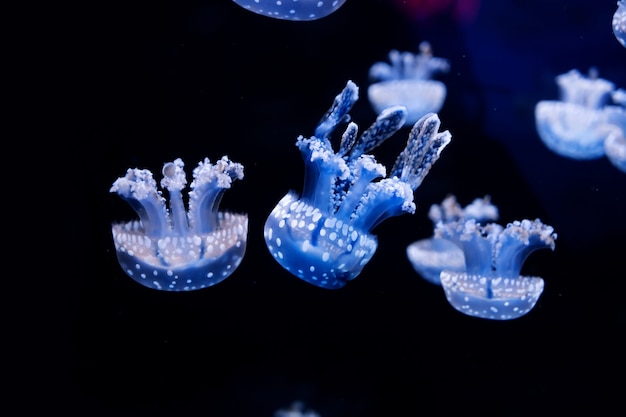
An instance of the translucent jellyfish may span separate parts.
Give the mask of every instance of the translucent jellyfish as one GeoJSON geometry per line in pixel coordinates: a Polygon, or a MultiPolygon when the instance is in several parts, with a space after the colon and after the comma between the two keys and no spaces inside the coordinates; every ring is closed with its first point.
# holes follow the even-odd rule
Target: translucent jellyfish
{"type": "MultiPolygon", "coordinates": [[[[415,241],[407,247],[407,256],[411,264],[418,274],[430,283],[441,286],[440,275],[442,270],[461,272],[465,271],[465,260],[463,252],[456,244],[449,240],[436,237],[432,237],[415,241]]],[[[439,222],[448,223],[457,222],[462,220],[473,219],[481,223],[487,221],[496,221],[499,215],[497,207],[491,204],[489,196],[478,198],[464,208],[458,203],[455,196],[451,195],[444,199],[441,205],[433,204],[429,211],[429,217],[436,226],[439,222]]]]}
{"type": "Polygon", "coordinates": [[[320,415],[314,411],[306,408],[303,402],[295,401],[288,408],[284,409],[279,409],[274,413],[274,417],[320,417],[320,415]]]}
{"type": "Polygon", "coordinates": [[[180,158],[163,165],[161,187],[169,191],[169,211],[165,205],[165,201],[150,171],[143,169],[128,169],[126,175],[117,179],[110,189],[129,203],[139,216],[138,220],[112,226],[113,239],[119,264],[128,276],[146,287],[168,291],[183,291],[196,290],[217,284],[232,274],[242,260],[246,247],[248,223],[247,215],[217,211],[225,190],[230,188],[233,180],[243,178],[243,165],[230,161],[225,155],[213,165],[206,157],[193,171],[193,178],[188,195],[188,212],[185,208],[181,191],[187,183],[183,162],[180,158]]]}
{"type": "Polygon", "coordinates": [[[618,7],[613,16],[612,23],[613,31],[615,36],[622,46],[626,47],[626,0],[618,0],[618,7]]]}
{"type": "Polygon", "coordinates": [[[333,13],[341,7],[347,0],[232,0],[238,5],[252,12],[276,19],[298,21],[310,21],[323,18],[333,13]]]}
{"type": "Polygon", "coordinates": [[[554,249],[557,236],[552,227],[544,224],[539,219],[515,221],[504,227],[496,223],[482,225],[473,219],[447,223],[439,222],[435,229],[435,237],[449,239],[460,247],[464,253],[466,269],[464,272],[445,270],[441,272],[440,279],[448,302],[457,310],[466,315],[493,320],[506,320],[518,318],[526,314],[534,307],[544,288],[544,281],[541,277],[519,276],[523,263],[533,251],[544,248],[554,249]]]}
{"type": "Polygon", "coordinates": [[[375,82],[368,87],[368,98],[374,110],[378,113],[391,106],[401,105],[407,107],[407,117],[405,121],[405,126],[411,126],[427,113],[438,113],[442,107],[447,93],[445,83],[431,79],[436,72],[448,72],[449,64],[447,60],[441,58],[433,57],[431,45],[425,41],[419,45],[420,53],[416,55],[409,52],[389,51],[390,64],[379,62],[372,65],[369,72],[369,78],[375,82]]]}
{"type": "Polygon", "coordinates": [[[387,218],[405,213],[414,213],[413,191],[418,187],[451,139],[449,131],[439,132],[440,122],[437,114],[428,114],[418,121],[410,132],[406,147],[397,158],[389,176],[386,176],[386,168],[367,153],[375,148],[402,127],[406,114],[406,108],[398,106],[384,110],[370,127],[358,137],[358,126],[351,121],[348,113],[358,98],[358,87],[350,80],[343,91],[335,97],[334,103],[316,127],[314,136],[307,138],[299,136],[296,142],[305,162],[305,180],[301,196],[291,190],[282,198],[267,219],[264,229],[265,241],[271,254],[281,266],[296,276],[312,284],[329,289],[338,289],[357,276],[373,256],[377,248],[377,239],[370,231],[387,218]],[[340,123],[348,123],[342,136],[339,151],[334,153],[329,137],[340,123]]]}
{"type": "Polygon", "coordinates": [[[612,95],[614,91],[614,83],[597,77],[597,72],[593,68],[587,78],[575,69],[556,77],[556,81],[560,89],[561,101],[540,101],[535,107],[535,120],[538,133],[545,145],[554,152],[565,157],[581,160],[600,158],[605,155],[604,142],[609,135],[626,120],[626,112],[623,106],[611,105],[612,95]]]}

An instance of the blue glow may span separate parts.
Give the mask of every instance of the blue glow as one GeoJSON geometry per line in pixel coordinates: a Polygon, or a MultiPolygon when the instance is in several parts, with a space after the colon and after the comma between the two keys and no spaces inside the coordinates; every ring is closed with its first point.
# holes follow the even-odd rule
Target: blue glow
{"type": "Polygon", "coordinates": [[[252,12],[276,19],[298,21],[310,21],[323,18],[335,12],[344,4],[346,0],[232,0],[238,5],[252,12]]]}
{"type": "Polygon", "coordinates": [[[423,41],[420,45],[420,54],[415,54],[393,50],[389,52],[390,65],[384,62],[377,62],[369,69],[369,77],[373,82],[368,89],[368,99],[377,114],[391,106],[402,105],[407,108],[407,117],[405,121],[405,126],[413,125],[423,116],[428,113],[436,113],[440,111],[444,103],[447,92],[445,84],[431,79],[436,73],[449,71],[449,62],[445,59],[434,57],[430,43],[423,41]]]}
{"type": "Polygon", "coordinates": [[[187,183],[183,161],[179,159],[164,164],[161,187],[169,191],[169,211],[165,205],[165,201],[150,171],[143,169],[128,169],[126,175],[117,179],[109,190],[116,193],[131,205],[141,219],[111,226],[118,262],[128,276],[146,287],[168,291],[184,291],[195,290],[211,286],[230,276],[240,263],[245,254],[248,224],[247,215],[218,211],[219,204],[225,190],[230,188],[233,180],[243,178],[243,165],[230,161],[225,155],[213,165],[206,157],[193,171],[193,178],[188,195],[189,199],[189,211],[185,210],[181,191],[187,183]]]}
{"type": "MultiPolygon", "coordinates": [[[[411,264],[418,274],[427,281],[436,285],[441,285],[440,276],[442,270],[465,272],[465,258],[462,250],[454,243],[446,239],[434,237],[418,240],[407,247],[407,256],[411,264]]],[[[497,207],[491,204],[489,195],[481,199],[478,198],[464,208],[458,203],[455,196],[451,195],[444,199],[441,205],[433,204],[429,212],[429,217],[434,224],[458,222],[463,220],[474,219],[478,222],[496,221],[499,215],[497,207]]]]}
{"type": "Polygon", "coordinates": [[[372,125],[359,136],[357,123],[350,122],[349,112],[358,98],[358,86],[349,80],[343,91],[336,96],[333,104],[315,129],[315,135],[309,138],[299,136],[295,145],[300,149],[305,163],[305,178],[303,191],[300,197],[294,192],[287,193],[270,214],[265,224],[264,233],[266,244],[271,254],[282,267],[303,280],[326,289],[338,289],[357,276],[373,256],[377,248],[377,238],[369,232],[387,218],[405,213],[414,213],[413,191],[418,187],[451,139],[449,131],[439,132],[440,122],[437,114],[428,114],[416,123],[410,132],[406,147],[397,158],[389,176],[386,176],[386,168],[367,153],[377,147],[403,126],[407,111],[402,105],[384,110],[372,125]],[[347,123],[338,152],[334,153],[329,137],[340,123],[347,123]]]}
{"type": "Polygon", "coordinates": [[[590,77],[585,77],[576,70],[572,70],[556,77],[556,81],[560,88],[561,96],[561,101],[540,101],[535,107],[535,118],[537,131],[544,144],[554,152],[562,156],[578,160],[595,159],[605,155],[605,149],[604,142],[609,135],[617,129],[623,129],[626,124],[626,111],[622,103],[611,104],[617,96],[614,84],[609,81],[599,78],[595,70],[590,71],[590,77]]]}
{"type": "Polygon", "coordinates": [[[515,221],[503,227],[496,223],[480,224],[474,219],[448,223],[438,222],[435,231],[435,237],[448,239],[458,245],[464,253],[466,272],[442,270],[440,277],[448,302],[457,310],[466,315],[487,319],[500,320],[508,320],[518,318],[529,312],[535,305],[543,291],[544,283],[541,277],[519,276],[524,261],[534,251],[543,248],[554,249],[557,236],[552,227],[544,224],[538,219],[515,221]]]}
{"type": "Polygon", "coordinates": [[[613,32],[615,36],[622,46],[626,47],[626,0],[618,0],[618,7],[613,16],[612,22],[613,32]]]}

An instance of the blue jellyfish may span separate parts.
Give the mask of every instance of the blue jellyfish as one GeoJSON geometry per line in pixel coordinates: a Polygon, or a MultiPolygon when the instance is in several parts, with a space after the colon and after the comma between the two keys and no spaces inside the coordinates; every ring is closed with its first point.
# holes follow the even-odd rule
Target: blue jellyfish
{"type": "MultiPolygon", "coordinates": [[[[433,236],[432,237],[419,240],[409,245],[406,250],[407,256],[411,264],[418,274],[427,281],[436,285],[441,285],[440,274],[442,270],[461,272],[465,271],[465,258],[462,250],[456,244],[449,240],[433,236]]],[[[478,198],[464,208],[458,203],[454,195],[448,195],[440,205],[434,203],[430,208],[428,216],[435,225],[440,222],[449,223],[470,219],[474,219],[479,222],[496,221],[499,215],[497,207],[491,204],[489,196],[478,198]]]]}
{"type": "Polygon", "coordinates": [[[518,318],[526,314],[534,307],[544,288],[544,281],[541,277],[519,276],[523,263],[530,254],[536,250],[544,248],[554,249],[557,236],[552,227],[544,224],[538,219],[533,221],[526,219],[510,223],[505,227],[496,223],[480,224],[474,219],[445,223],[440,221],[435,228],[435,237],[448,239],[460,247],[464,254],[466,270],[462,271],[442,270],[440,278],[448,302],[459,312],[474,317],[497,320],[508,320],[518,318]]]}
{"type": "Polygon", "coordinates": [[[279,409],[274,413],[274,417],[321,417],[318,413],[310,409],[306,408],[304,403],[300,401],[294,401],[288,408],[284,409],[279,409]]]}
{"type": "Polygon", "coordinates": [[[359,136],[357,124],[350,121],[349,111],[358,98],[358,86],[349,80],[342,92],[336,96],[333,104],[317,126],[314,136],[307,138],[299,136],[296,142],[305,162],[305,175],[303,191],[300,196],[291,190],[282,198],[267,218],[264,228],[264,237],[270,253],[283,268],[307,282],[326,289],[338,289],[357,276],[373,256],[377,248],[377,239],[370,231],[387,218],[405,213],[414,213],[413,191],[418,187],[451,139],[449,131],[439,132],[440,122],[437,114],[427,114],[415,124],[410,132],[406,147],[397,158],[389,176],[386,176],[386,168],[368,154],[403,126],[407,110],[401,106],[392,107],[382,111],[374,123],[359,136]],[[341,139],[339,151],[334,153],[329,137],[340,123],[348,123],[341,139]]]}
{"type": "Polygon", "coordinates": [[[193,171],[193,180],[190,186],[188,212],[185,208],[181,191],[187,183],[183,162],[180,158],[163,165],[161,187],[169,191],[169,211],[165,205],[165,201],[150,171],[143,169],[128,169],[125,176],[117,179],[110,189],[129,203],[139,216],[139,220],[112,225],[113,239],[119,264],[129,277],[146,287],[168,291],[190,291],[212,286],[230,276],[240,263],[245,253],[248,227],[248,215],[217,211],[225,190],[230,188],[233,180],[243,178],[243,165],[230,161],[225,155],[213,165],[206,157],[193,171]]]}
{"type": "Polygon", "coordinates": [[[252,12],[269,17],[282,20],[301,21],[310,21],[323,18],[333,13],[337,10],[344,4],[346,0],[232,0],[238,5],[252,12]]]}
{"type": "Polygon", "coordinates": [[[612,82],[599,78],[596,70],[592,69],[588,77],[583,76],[578,70],[572,70],[556,77],[556,81],[560,88],[561,101],[548,100],[538,102],[535,108],[535,119],[537,131],[544,144],[552,151],[562,156],[579,160],[596,159],[605,155],[604,141],[612,132],[626,122],[626,111],[623,106],[610,104],[615,88],[612,82]]]}
{"type": "Polygon", "coordinates": [[[411,126],[427,113],[438,113],[442,107],[447,93],[445,84],[432,78],[435,73],[449,71],[449,64],[447,60],[433,56],[430,42],[420,42],[420,54],[415,54],[393,50],[389,52],[390,64],[379,62],[374,63],[370,69],[369,76],[373,82],[368,89],[368,96],[370,103],[377,114],[389,107],[400,105],[407,107],[407,117],[405,121],[405,126],[411,126]]]}
{"type": "Polygon", "coordinates": [[[613,32],[615,36],[622,46],[626,47],[626,0],[618,0],[618,7],[613,16],[612,21],[613,32]]]}

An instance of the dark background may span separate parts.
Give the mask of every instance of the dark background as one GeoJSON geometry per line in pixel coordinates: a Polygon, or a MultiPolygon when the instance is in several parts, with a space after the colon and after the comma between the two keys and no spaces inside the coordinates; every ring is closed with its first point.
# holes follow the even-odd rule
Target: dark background
{"type": "MultiPolygon", "coordinates": [[[[77,242],[62,268],[73,272],[52,288],[60,293],[42,315],[34,369],[20,373],[28,394],[23,403],[72,415],[135,416],[267,416],[299,399],[324,417],[415,415],[424,416],[473,415],[489,416],[564,415],[575,411],[604,416],[608,410],[623,410],[625,329],[626,177],[605,158],[579,162],[555,155],[544,146],[535,132],[533,109],[537,101],[559,97],[554,77],[575,68],[583,72],[596,65],[601,76],[626,89],[626,50],[615,39],[610,25],[616,1],[482,1],[476,15],[461,19],[449,9],[413,17],[397,2],[382,0],[349,0],[337,13],[315,22],[286,22],[255,15],[225,0],[184,2],[143,7],[105,3],[81,6],[77,31],[69,31],[67,48],[76,60],[66,76],[76,87],[77,117],[81,142],[74,177],[87,198],[75,206],[63,234],[77,242]],[[304,166],[294,141],[299,134],[308,136],[348,79],[360,85],[361,99],[350,114],[363,130],[376,118],[366,98],[368,68],[376,61],[386,61],[389,49],[416,51],[421,40],[431,41],[435,55],[449,59],[452,71],[439,77],[448,87],[448,96],[439,116],[454,138],[415,195],[418,212],[388,220],[374,229],[380,249],[359,276],[337,292],[314,287],[287,273],[271,257],[262,238],[263,224],[271,209],[288,190],[301,191],[304,166]],[[224,154],[245,166],[245,178],[224,195],[221,209],[248,213],[250,222],[247,254],[236,272],[216,287],[189,293],[167,293],[144,288],[127,277],[117,263],[110,233],[110,223],[135,218],[129,206],[107,189],[129,167],[147,168],[158,174],[163,163],[181,157],[190,168],[206,156],[215,161],[224,154]],[[408,244],[433,234],[427,209],[452,192],[463,205],[488,193],[500,210],[502,223],[524,218],[540,218],[559,234],[555,251],[537,251],[526,262],[522,273],[544,277],[546,288],[535,308],[521,319],[499,323],[460,315],[447,302],[441,289],[419,278],[404,253],[408,244]]],[[[389,167],[403,146],[408,132],[403,130],[373,153],[389,167]]]]}

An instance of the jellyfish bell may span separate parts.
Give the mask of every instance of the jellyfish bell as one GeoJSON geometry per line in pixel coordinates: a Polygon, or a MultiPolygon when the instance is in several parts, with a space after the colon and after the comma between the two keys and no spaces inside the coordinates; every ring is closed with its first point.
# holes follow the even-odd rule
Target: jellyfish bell
{"type": "Polygon", "coordinates": [[[232,274],[242,261],[246,248],[248,221],[247,215],[218,211],[219,203],[225,190],[230,188],[233,180],[243,178],[243,165],[230,161],[226,156],[212,165],[207,157],[194,169],[189,198],[189,210],[185,210],[181,191],[187,183],[181,158],[164,165],[161,186],[169,192],[169,210],[165,205],[165,201],[150,171],[143,169],[128,169],[126,175],[117,179],[110,189],[130,204],[140,219],[112,225],[112,235],[118,261],[121,267],[128,276],[140,284],[153,289],[168,291],[189,291],[209,287],[222,281],[232,274]]]}
{"type": "Polygon", "coordinates": [[[615,129],[607,138],[604,144],[606,156],[612,164],[622,172],[626,173],[626,135],[623,130],[615,129]]]}
{"type": "Polygon", "coordinates": [[[232,0],[238,5],[254,13],[276,19],[295,21],[310,21],[323,18],[337,11],[347,0],[232,0]]]}
{"type": "Polygon", "coordinates": [[[435,73],[449,71],[449,64],[447,60],[433,56],[430,42],[423,41],[420,45],[420,52],[416,54],[394,50],[389,51],[390,63],[376,62],[370,67],[369,76],[374,82],[369,86],[367,92],[370,103],[377,114],[389,107],[400,105],[407,107],[407,115],[404,126],[411,126],[427,113],[436,113],[440,111],[444,103],[447,92],[445,84],[440,81],[432,79],[435,73]]]}

